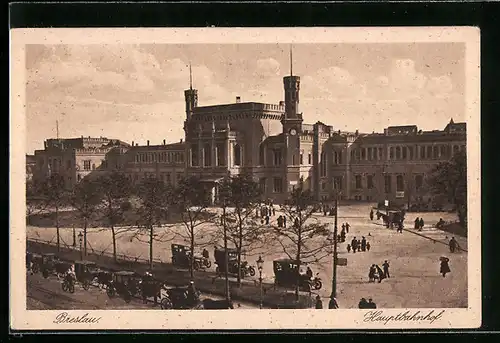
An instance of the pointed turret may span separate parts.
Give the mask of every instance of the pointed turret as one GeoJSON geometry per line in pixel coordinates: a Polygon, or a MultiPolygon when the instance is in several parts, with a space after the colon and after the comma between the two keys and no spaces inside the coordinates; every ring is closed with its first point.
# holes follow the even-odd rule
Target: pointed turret
{"type": "Polygon", "coordinates": [[[192,72],[191,63],[189,63],[189,89],[185,90],[185,94],[186,114],[186,118],[188,121],[193,113],[194,108],[196,108],[198,104],[198,91],[191,86],[193,86],[192,79],[192,72]]]}

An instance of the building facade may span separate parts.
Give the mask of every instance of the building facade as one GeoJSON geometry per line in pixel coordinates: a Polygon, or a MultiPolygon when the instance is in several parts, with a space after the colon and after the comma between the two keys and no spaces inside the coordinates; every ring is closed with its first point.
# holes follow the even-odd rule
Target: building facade
{"type": "Polygon", "coordinates": [[[258,182],[266,197],[277,203],[283,202],[301,179],[319,200],[328,197],[336,190],[340,191],[341,198],[364,201],[401,200],[410,203],[430,196],[425,181],[425,175],[438,163],[448,159],[457,151],[466,149],[466,123],[454,123],[452,119],[443,130],[425,131],[419,130],[416,125],[387,127],[382,133],[343,132],[321,122],[305,125],[300,107],[300,76],[289,75],[283,78],[284,100],[277,104],[253,102],[242,102],[238,96],[235,103],[211,106],[199,106],[198,101],[198,91],[190,86],[185,92],[185,116],[184,126],[185,138],[178,143],[168,144],[139,146],[133,142],[129,145],[118,140],[110,140],[103,138],[86,138],[59,140],[50,139],[45,142],[45,149],[35,152],[37,166],[35,174],[43,176],[55,171],[63,171],[69,187],[92,172],[116,169],[122,170],[135,183],[149,177],[154,177],[174,186],[184,177],[194,175],[200,177],[212,191],[212,201],[217,202],[217,181],[228,175],[247,174],[258,182]]]}

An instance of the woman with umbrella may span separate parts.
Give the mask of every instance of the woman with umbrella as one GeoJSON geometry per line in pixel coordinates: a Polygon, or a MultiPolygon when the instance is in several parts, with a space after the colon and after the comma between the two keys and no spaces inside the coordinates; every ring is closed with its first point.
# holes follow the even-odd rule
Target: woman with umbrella
{"type": "Polygon", "coordinates": [[[440,257],[440,272],[445,278],[446,274],[451,272],[449,265],[449,259],[446,257],[440,257]]]}

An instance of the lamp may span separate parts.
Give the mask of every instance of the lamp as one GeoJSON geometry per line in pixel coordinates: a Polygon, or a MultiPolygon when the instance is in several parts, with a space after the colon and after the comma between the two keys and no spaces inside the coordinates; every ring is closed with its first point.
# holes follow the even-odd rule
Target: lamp
{"type": "Polygon", "coordinates": [[[257,261],[256,261],[259,273],[259,277],[260,295],[260,309],[264,308],[263,307],[263,295],[262,278],[262,274],[264,261],[260,255],[259,256],[259,257],[257,261]]]}

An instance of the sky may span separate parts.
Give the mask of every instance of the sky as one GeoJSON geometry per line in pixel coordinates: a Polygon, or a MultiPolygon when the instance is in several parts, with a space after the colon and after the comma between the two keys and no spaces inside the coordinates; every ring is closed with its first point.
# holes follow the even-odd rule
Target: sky
{"type": "MultiPolygon", "coordinates": [[[[199,106],[232,103],[240,96],[242,102],[252,101],[278,104],[284,97],[282,77],[290,74],[290,46],[286,44],[194,44],[190,45],[155,44],[151,45],[26,45],[26,82],[27,154],[43,147],[43,140],[56,137],[56,120],[59,127],[59,137],[66,138],[85,136],[114,138],[129,142],[160,144],[165,138],[167,142],[177,142],[184,136],[183,123],[185,116],[183,91],[189,87],[189,62],[192,66],[193,88],[198,89],[199,106]]],[[[335,129],[365,132],[382,132],[386,126],[415,124],[422,130],[443,129],[452,117],[455,122],[465,121],[465,43],[372,44],[345,44],[298,44],[293,46],[293,74],[301,77],[300,107],[305,123],[324,122],[335,129]]]]}

